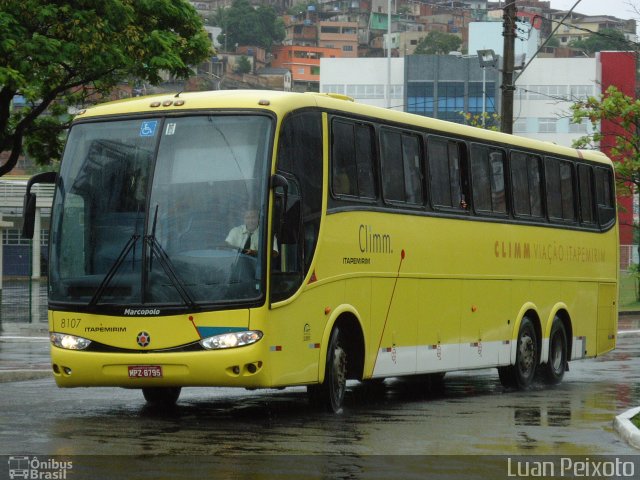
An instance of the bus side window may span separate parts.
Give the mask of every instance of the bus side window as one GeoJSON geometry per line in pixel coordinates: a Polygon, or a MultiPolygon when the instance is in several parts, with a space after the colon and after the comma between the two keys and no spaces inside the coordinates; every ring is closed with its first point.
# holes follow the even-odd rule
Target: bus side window
{"type": "Polygon", "coordinates": [[[423,180],[421,156],[420,140],[417,136],[384,129],[380,134],[381,148],[381,160],[384,198],[388,201],[419,205],[423,205],[423,190],[422,186],[423,180]]]}
{"type": "Polygon", "coordinates": [[[364,199],[374,199],[376,195],[375,190],[374,157],[375,153],[374,142],[374,130],[369,124],[360,124],[340,119],[333,119],[332,124],[332,159],[331,163],[332,173],[332,191],[334,195],[357,197],[364,199]]]}
{"type": "Polygon", "coordinates": [[[593,181],[592,166],[581,164],[578,167],[578,182],[580,201],[580,217],[582,223],[590,225],[594,223],[593,204],[593,181]]]}
{"type": "Polygon", "coordinates": [[[576,218],[575,208],[574,179],[574,170],[571,162],[555,158],[547,157],[545,160],[545,172],[548,214],[550,219],[562,222],[573,222],[576,218]]]}
{"type": "Polygon", "coordinates": [[[287,205],[283,205],[282,217],[284,224],[280,238],[276,239],[279,249],[279,257],[272,258],[271,287],[271,301],[282,300],[294,294],[301,285],[311,266],[318,239],[322,207],[323,173],[322,122],[321,112],[310,111],[288,115],[283,121],[278,142],[277,169],[287,180],[289,185],[287,205]]]}
{"type": "Polygon", "coordinates": [[[616,214],[614,195],[614,184],[612,170],[599,167],[595,168],[596,190],[596,197],[598,221],[601,228],[608,228],[615,222],[616,214]]]}
{"type": "Polygon", "coordinates": [[[490,214],[506,214],[505,176],[504,153],[500,150],[482,145],[472,144],[470,151],[470,156],[473,196],[474,206],[477,211],[490,214]]]}
{"type": "Polygon", "coordinates": [[[542,203],[541,180],[541,160],[539,156],[521,152],[513,151],[511,154],[511,189],[513,196],[513,203],[514,213],[518,216],[539,218],[543,217],[542,203]]]}
{"type": "Polygon", "coordinates": [[[469,186],[464,154],[464,146],[459,142],[438,137],[429,136],[427,147],[430,183],[433,206],[447,209],[468,210],[469,192],[469,186]]]}

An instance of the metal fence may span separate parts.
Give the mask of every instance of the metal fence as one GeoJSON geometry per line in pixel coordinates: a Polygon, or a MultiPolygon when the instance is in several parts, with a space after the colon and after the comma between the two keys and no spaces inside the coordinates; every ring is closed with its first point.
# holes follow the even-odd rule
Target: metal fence
{"type": "Polygon", "coordinates": [[[47,279],[32,280],[27,278],[21,279],[5,278],[0,291],[0,334],[7,335],[31,335],[47,331],[47,279]]]}
{"type": "Polygon", "coordinates": [[[638,245],[620,245],[620,271],[628,271],[629,267],[634,264],[638,264],[639,260],[638,245]]]}

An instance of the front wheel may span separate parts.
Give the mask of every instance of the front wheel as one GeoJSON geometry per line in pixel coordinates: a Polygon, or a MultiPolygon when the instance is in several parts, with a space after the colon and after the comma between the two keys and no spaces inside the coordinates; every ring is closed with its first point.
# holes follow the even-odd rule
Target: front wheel
{"type": "Polygon", "coordinates": [[[534,378],[539,357],[538,343],[536,331],[533,323],[529,318],[524,317],[521,323],[518,334],[517,343],[517,349],[515,365],[499,368],[499,375],[501,383],[506,387],[515,387],[524,390],[530,386],[534,378]]]}
{"type": "Polygon", "coordinates": [[[309,397],[313,403],[323,406],[330,412],[341,413],[346,388],[347,368],[347,353],[343,344],[343,339],[339,329],[336,327],[332,332],[327,352],[324,380],[322,384],[308,386],[309,397]]]}
{"type": "Polygon", "coordinates": [[[565,327],[561,321],[556,317],[553,322],[549,338],[549,356],[548,361],[543,368],[543,375],[545,382],[552,385],[560,383],[567,368],[568,355],[567,338],[565,327]]]}
{"type": "Polygon", "coordinates": [[[154,387],[150,388],[142,388],[142,392],[145,399],[150,405],[161,406],[173,406],[177,401],[181,392],[181,387],[154,387]]]}

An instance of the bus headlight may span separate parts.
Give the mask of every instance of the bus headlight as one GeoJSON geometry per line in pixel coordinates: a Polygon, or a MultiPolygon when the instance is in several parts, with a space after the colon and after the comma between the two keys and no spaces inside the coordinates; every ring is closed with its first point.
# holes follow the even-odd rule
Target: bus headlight
{"type": "Polygon", "coordinates": [[[237,332],[227,333],[206,338],[201,340],[200,343],[203,348],[211,350],[216,349],[222,349],[238,347],[249,345],[255,343],[261,339],[264,334],[260,331],[243,331],[237,332]]]}
{"type": "Polygon", "coordinates": [[[50,335],[50,339],[51,343],[57,347],[65,349],[74,350],[83,350],[87,348],[91,343],[91,341],[85,338],[61,333],[56,333],[52,332],[50,335]]]}

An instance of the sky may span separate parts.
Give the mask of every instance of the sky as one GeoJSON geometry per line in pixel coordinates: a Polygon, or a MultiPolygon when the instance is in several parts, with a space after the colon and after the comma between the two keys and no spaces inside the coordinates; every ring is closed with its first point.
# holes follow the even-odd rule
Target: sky
{"type": "MultiPolygon", "coordinates": [[[[581,0],[574,10],[576,12],[589,15],[611,15],[623,19],[628,19],[635,18],[640,19],[640,15],[633,10],[634,5],[640,10],[640,0],[581,0]]],[[[576,0],[551,0],[551,8],[569,10],[576,2],[576,0]]]]}

